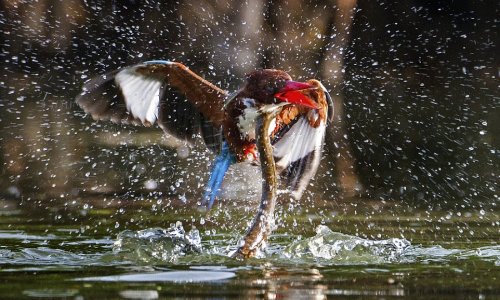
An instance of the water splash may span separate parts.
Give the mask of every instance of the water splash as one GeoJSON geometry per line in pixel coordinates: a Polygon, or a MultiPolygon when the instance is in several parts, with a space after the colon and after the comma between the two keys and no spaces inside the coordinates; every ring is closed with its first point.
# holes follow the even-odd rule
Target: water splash
{"type": "MultiPolygon", "coordinates": [[[[203,242],[198,231],[194,229],[186,233],[180,222],[167,229],[156,228],[137,231],[125,231],[119,234],[114,244],[110,239],[90,239],[86,236],[70,237],[59,236],[53,239],[46,239],[47,235],[40,236],[21,232],[4,232],[2,242],[5,248],[0,248],[0,272],[52,270],[72,270],[92,266],[119,266],[136,265],[157,266],[161,265],[184,266],[202,266],[213,265],[224,266],[241,264],[228,256],[236,249],[239,238],[237,234],[229,233],[205,236],[203,242]],[[109,251],[112,245],[114,252],[109,251]]],[[[403,265],[410,266],[422,264],[446,266],[472,262],[496,267],[500,266],[500,245],[493,242],[475,247],[460,246],[456,247],[445,247],[439,244],[425,245],[412,245],[405,239],[370,240],[336,232],[325,226],[318,226],[314,236],[306,238],[295,236],[272,236],[268,246],[259,258],[245,261],[243,265],[260,267],[264,263],[270,263],[277,266],[298,265],[319,265],[323,266],[344,265],[403,265]]]]}
{"type": "MultiPolygon", "coordinates": [[[[324,266],[333,265],[411,264],[420,263],[426,264],[435,262],[444,263],[460,260],[478,259],[492,263],[496,266],[500,266],[500,245],[485,246],[474,249],[448,249],[438,245],[429,246],[413,245],[406,239],[393,238],[382,240],[372,240],[332,231],[328,226],[321,225],[316,228],[316,233],[313,237],[303,238],[296,237],[293,241],[276,241],[272,237],[268,246],[257,259],[247,260],[245,264],[261,266],[263,260],[277,265],[300,264],[319,264],[324,266]]],[[[186,265],[190,266],[197,265],[218,264],[226,265],[236,263],[229,255],[236,250],[238,238],[233,234],[226,234],[220,235],[215,239],[202,240],[197,229],[193,229],[186,233],[181,223],[177,222],[168,229],[155,228],[136,231],[127,230],[119,234],[113,248],[114,255],[108,257],[116,262],[116,254],[121,255],[123,259],[136,264],[154,265],[165,264],[186,265]]]]}
{"type": "Polygon", "coordinates": [[[284,257],[292,259],[320,259],[332,263],[343,264],[365,264],[388,263],[398,261],[405,252],[411,246],[410,242],[404,239],[395,238],[384,240],[373,240],[365,239],[333,231],[325,225],[319,225],[316,229],[316,236],[298,241],[293,242],[284,249],[282,253],[284,257]]]}
{"type": "Polygon", "coordinates": [[[120,233],[113,247],[114,254],[121,254],[125,259],[148,264],[158,262],[175,262],[181,257],[193,253],[201,253],[202,249],[201,238],[198,230],[194,228],[186,233],[181,222],[178,222],[167,229],[155,228],[136,231],[127,230],[120,233]]]}
{"type": "MultiPolygon", "coordinates": [[[[329,264],[368,264],[397,262],[405,251],[410,248],[410,242],[403,239],[373,240],[363,239],[355,236],[334,232],[326,226],[321,225],[317,227],[315,236],[302,240],[296,240],[285,245],[281,244],[273,244],[262,253],[261,259],[268,259],[284,262],[310,260],[320,260],[329,264]]],[[[140,263],[150,264],[161,263],[184,263],[191,264],[197,261],[217,260],[217,256],[221,259],[231,260],[227,257],[235,249],[236,245],[228,245],[235,240],[231,239],[218,243],[213,243],[213,241],[202,248],[202,242],[198,230],[194,229],[187,233],[183,230],[182,223],[178,222],[167,230],[158,228],[135,231],[125,231],[119,234],[113,249],[115,254],[122,254],[125,259],[140,263]]]]}

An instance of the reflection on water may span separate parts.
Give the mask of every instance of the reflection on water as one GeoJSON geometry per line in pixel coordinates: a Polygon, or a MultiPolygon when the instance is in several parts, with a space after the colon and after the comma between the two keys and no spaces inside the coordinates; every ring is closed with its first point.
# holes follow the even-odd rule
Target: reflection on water
{"type": "Polygon", "coordinates": [[[140,273],[119,275],[109,276],[93,277],[77,278],[76,281],[117,282],[165,282],[186,283],[201,282],[226,280],[235,277],[235,273],[220,271],[201,271],[181,271],[159,272],[140,273]]]}

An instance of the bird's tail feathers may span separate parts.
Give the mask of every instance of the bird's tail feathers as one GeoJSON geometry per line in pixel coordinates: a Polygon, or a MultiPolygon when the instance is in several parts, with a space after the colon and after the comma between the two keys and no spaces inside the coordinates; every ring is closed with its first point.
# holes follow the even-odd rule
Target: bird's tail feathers
{"type": "Polygon", "coordinates": [[[216,158],[214,165],[212,168],[210,177],[205,189],[202,203],[206,205],[209,210],[212,206],[219,192],[225,175],[230,165],[236,162],[235,156],[231,152],[227,143],[228,142],[224,142],[222,146],[222,150],[216,158]]]}

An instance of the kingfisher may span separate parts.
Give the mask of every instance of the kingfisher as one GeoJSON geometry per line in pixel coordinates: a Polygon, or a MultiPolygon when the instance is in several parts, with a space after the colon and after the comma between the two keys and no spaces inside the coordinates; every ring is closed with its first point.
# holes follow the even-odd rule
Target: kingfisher
{"type": "Polygon", "coordinates": [[[210,209],[219,193],[225,174],[232,164],[246,162],[255,165],[259,164],[259,154],[256,147],[255,125],[257,116],[262,112],[273,113],[275,117],[269,130],[269,135],[273,148],[277,174],[293,198],[298,200],[316,172],[320,161],[324,140],[326,126],[331,122],[333,115],[333,107],[332,100],[325,87],[318,81],[313,79],[305,82],[294,81],[286,72],[274,69],[258,69],[246,75],[246,81],[242,88],[232,93],[227,92],[199,76],[181,63],[164,60],[155,60],[129,66],[94,77],[84,83],[82,91],[76,98],[77,104],[95,120],[104,120],[116,123],[149,126],[156,124],[167,134],[194,144],[197,136],[201,135],[206,146],[217,155],[201,201],[210,209]]]}

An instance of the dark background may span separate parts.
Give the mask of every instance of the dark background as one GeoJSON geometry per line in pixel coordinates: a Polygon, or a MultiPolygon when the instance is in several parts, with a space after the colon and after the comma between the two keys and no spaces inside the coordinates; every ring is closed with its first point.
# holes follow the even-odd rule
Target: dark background
{"type": "Polygon", "coordinates": [[[174,196],[182,200],[199,198],[211,155],[196,147],[188,156],[158,130],[119,126],[93,122],[74,105],[74,99],[84,81],[90,77],[119,67],[151,59],[168,59],[182,62],[207,79],[228,90],[237,90],[245,73],[261,67],[284,69],[297,79],[319,78],[331,92],[336,105],[336,119],[328,133],[322,166],[307,196],[336,200],[345,197],[414,201],[426,205],[445,205],[472,206],[498,203],[499,137],[499,52],[498,45],[499,1],[344,1],[164,1],[2,0],[0,8],[0,195],[42,202],[57,198],[72,200],[90,194],[149,194],[154,197],[174,196]]]}

